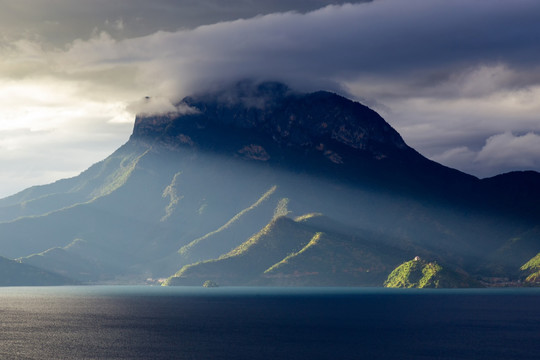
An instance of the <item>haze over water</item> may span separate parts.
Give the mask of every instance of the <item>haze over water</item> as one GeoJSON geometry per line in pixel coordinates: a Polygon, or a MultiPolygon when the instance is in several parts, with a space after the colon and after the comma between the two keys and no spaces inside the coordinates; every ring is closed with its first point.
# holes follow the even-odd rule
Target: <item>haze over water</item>
{"type": "Polygon", "coordinates": [[[399,290],[356,288],[203,288],[109,287],[0,288],[0,358],[8,359],[250,359],[536,359],[540,348],[540,291],[536,289],[444,290],[399,290]]]}

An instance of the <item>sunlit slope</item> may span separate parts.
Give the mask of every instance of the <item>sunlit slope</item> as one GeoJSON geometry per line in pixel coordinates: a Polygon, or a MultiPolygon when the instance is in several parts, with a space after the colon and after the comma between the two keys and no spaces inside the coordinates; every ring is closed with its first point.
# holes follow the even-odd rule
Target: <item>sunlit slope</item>
{"type": "Polygon", "coordinates": [[[123,185],[135,167],[139,159],[143,156],[147,149],[127,144],[122,147],[106,159],[92,166],[78,176],[68,179],[60,180],[52,184],[32,187],[14,195],[0,200],[0,221],[6,222],[20,217],[41,215],[79,204],[91,201],[108,194],[123,185]]]}
{"type": "Polygon", "coordinates": [[[435,262],[429,262],[417,257],[415,259],[405,262],[394,269],[390,274],[384,284],[385,287],[396,288],[459,288],[482,287],[481,283],[471,278],[467,273],[461,271],[457,271],[450,269],[435,262]]]}
{"type": "Polygon", "coordinates": [[[540,252],[536,256],[531,259],[520,268],[524,275],[524,281],[527,285],[532,286],[540,286],[540,252]]]}

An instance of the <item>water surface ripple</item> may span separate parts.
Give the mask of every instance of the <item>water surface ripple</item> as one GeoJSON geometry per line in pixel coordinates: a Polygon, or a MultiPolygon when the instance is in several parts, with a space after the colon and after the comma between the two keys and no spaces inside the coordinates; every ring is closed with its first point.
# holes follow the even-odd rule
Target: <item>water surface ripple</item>
{"type": "Polygon", "coordinates": [[[426,290],[408,290],[341,288],[208,288],[182,287],[176,288],[117,286],[91,286],[87,287],[48,287],[0,288],[0,359],[312,359],[538,359],[540,348],[540,289],[426,290]]]}

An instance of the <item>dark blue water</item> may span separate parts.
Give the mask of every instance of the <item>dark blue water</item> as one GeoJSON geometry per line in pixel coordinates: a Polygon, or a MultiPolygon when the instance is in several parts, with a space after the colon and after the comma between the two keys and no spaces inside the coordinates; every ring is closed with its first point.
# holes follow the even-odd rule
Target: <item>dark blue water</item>
{"type": "Polygon", "coordinates": [[[343,289],[221,288],[96,287],[62,287],[58,288],[0,288],[0,359],[492,359],[540,359],[540,289],[472,290],[435,290],[343,289]]]}

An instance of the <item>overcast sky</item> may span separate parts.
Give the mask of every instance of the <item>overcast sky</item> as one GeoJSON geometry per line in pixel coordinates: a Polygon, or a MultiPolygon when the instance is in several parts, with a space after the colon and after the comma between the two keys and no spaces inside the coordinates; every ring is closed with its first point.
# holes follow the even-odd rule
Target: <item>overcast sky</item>
{"type": "Polygon", "coordinates": [[[249,78],[282,81],[299,90],[307,91],[324,89],[338,92],[374,108],[401,134],[407,143],[429,158],[479,177],[485,177],[513,170],[533,169],[540,172],[540,1],[534,0],[380,0],[345,4],[339,1],[297,0],[268,1],[258,0],[146,0],[0,0],[0,167],[0,197],[36,185],[75,175],[111,153],[129,138],[136,111],[167,111],[182,97],[217,83],[249,78]],[[145,95],[155,99],[154,109],[141,109],[140,104],[145,95]]]}

